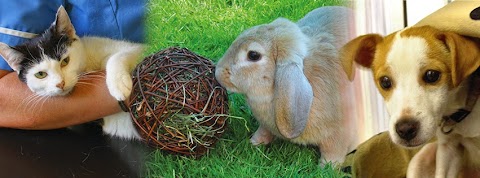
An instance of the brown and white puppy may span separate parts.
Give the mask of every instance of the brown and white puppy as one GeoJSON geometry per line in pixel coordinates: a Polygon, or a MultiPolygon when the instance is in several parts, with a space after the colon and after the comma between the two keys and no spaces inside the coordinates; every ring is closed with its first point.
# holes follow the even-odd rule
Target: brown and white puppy
{"type": "Polygon", "coordinates": [[[435,159],[432,164],[423,164],[432,153],[428,151],[422,150],[415,157],[410,164],[408,176],[415,177],[433,177],[433,172],[438,177],[457,177],[462,168],[480,168],[480,117],[480,103],[475,106],[469,116],[456,125],[450,134],[441,133],[439,126],[443,119],[442,117],[450,115],[459,109],[465,107],[467,96],[467,91],[470,85],[469,77],[480,65],[480,55],[478,45],[473,41],[455,33],[441,31],[429,26],[407,28],[384,37],[377,34],[371,34],[360,36],[346,44],[342,50],[342,64],[350,79],[354,79],[354,61],[362,66],[371,69],[377,87],[384,99],[390,116],[389,132],[393,142],[406,147],[415,147],[423,145],[437,135],[438,141],[435,145],[429,145],[424,148],[436,152],[435,159]],[[428,165],[436,167],[427,168],[428,165]],[[424,171],[429,169],[435,171],[424,171]]]}

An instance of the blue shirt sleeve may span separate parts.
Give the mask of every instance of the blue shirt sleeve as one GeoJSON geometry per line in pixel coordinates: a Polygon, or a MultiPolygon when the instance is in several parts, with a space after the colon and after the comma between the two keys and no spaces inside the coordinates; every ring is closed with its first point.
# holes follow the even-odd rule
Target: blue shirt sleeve
{"type": "MultiPolygon", "coordinates": [[[[68,1],[62,0],[14,0],[10,1],[4,1],[0,7],[0,28],[22,32],[37,34],[41,34],[50,26],[54,19],[59,6],[64,5],[79,36],[98,36],[131,41],[134,42],[144,42],[144,17],[146,0],[72,0],[68,1]]],[[[20,44],[29,39],[17,33],[3,33],[0,29],[0,41],[12,46],[20,44]]],[[[12,70],[0,55],[0,70],[12,70]]]]}

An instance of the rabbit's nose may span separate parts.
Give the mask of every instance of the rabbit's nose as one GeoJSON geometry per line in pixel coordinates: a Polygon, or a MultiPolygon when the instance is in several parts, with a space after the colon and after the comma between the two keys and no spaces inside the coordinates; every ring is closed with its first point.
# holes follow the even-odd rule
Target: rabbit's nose
{"type": "Polygon", "coordinates": [[[417,135],[419,127],[419,122],[413,119],[401,119],[400,121],[395,124],[395,129],[397,134],[403,139],[407,141],[409,141],[413,139],[417,135]]]}

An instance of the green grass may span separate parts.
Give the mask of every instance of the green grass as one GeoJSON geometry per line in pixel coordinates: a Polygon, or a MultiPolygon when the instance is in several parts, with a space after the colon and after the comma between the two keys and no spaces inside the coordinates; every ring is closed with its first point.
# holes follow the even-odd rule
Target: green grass
{"type": "MultiPolygon", "coordinates": [[[[270,22],[279,17],[283,17],[296,21],[315,8],[327,5],[339,5],[342,0],[190,0],[151,0],[148,6],[147,29],[148,53],[153,53],[172,46],[185,47],[198,54],[216,62],[223,54],[236,37],[244,30],[256,25],[270,22]]],[[[156,151],[151,154],[146,166],[147,170],[145,174],[149,177],[298,177],[343,177],[344,175],[332,167],[320,168],[319,163],[320,156],[316,147],[308,147],[294,144],[280,140],[276,140],[268,146],[252,146],[249,141],[251,136],[258,126],[242,96],[237,94],[229,94],[230,115],[245,118],[241,119],[229,118],[228,127],[225,133],[212,150],[206,155],[198,159],[173,155],[160,151],[156,151]]]]}

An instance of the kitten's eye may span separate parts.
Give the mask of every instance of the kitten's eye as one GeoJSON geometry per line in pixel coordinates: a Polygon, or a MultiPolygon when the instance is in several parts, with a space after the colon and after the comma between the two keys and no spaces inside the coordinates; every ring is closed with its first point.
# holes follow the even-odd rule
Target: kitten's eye
{"type": "Polygon", "coordinates": [[[36,72],[35,77],[37,77],[38,79],[42,79],[46,77],[47,75],[47,73],[42,71],[41,71],[37,73],[36,72]]]}
{"type": "Polygon", "coordinates": [[[427,70],[424,75],[423,78],[423,79],[426,83],[430,83],[431,84],[437,82],[440,77],[440,72],[435,70],[427,70]]]}
{"type": "Polygon", "coordinates": [[[261,59],[261,57],[262,57],[260,53],[255,51],[248,51],[247,57],[248,55],[248,60],[251,61],[255,62],[261,59]]]}
{"type": "Polygon", "coordinates": [[[61,67],[65,67],[64,66],[68,65],[70,59],[68,58],[70,57],[67,57],[61,61],[61,67]]]}
{"type": "Polygon", "coordinates": [[[389,77],[386,76],[382,76],[384,77],[381,77],[379,83],[380,81],[380,86],[385,90],[387,90],[391,88],[392,86],[392,82],[389,77]]]}

